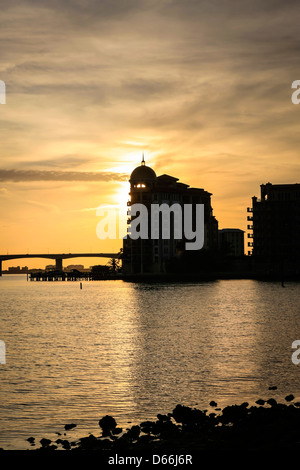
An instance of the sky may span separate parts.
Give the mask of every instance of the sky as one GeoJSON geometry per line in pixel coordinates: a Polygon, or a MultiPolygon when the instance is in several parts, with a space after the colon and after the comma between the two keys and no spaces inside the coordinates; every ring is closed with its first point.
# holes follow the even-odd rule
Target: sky
{"type": "MultiPolygon", "coordinates": [[[[266,183],[299,183],[300,106],[291,103],[292,81],[299,79],[300,33],[299,29],[300,5],[298,1],[260,0],[64,0],[2,0],[0,18],[0,79],[6,83],[6,104],[0,105],[0,253],[37,253],[98,252],[119,251],[123,240],[100,240],[95,232],[99,219],[96,213],[98,206],[123,207],[125,216],[129,175],[140,162],[144,152],[146,163],[159,174],[169,174],[194,187],[200,187],[212,193],[212,206],[220,228],[239,228],[247,230],[247,206],[251,206],[251,196],[260,196],[260,185],[266,183]]],[[[22,264],[31,267],[43,267],[52,261],[6,261],[4,267],[22,264]]],[[[74,259],[69,263],[98,264],[100,260],[74,259]]]]}

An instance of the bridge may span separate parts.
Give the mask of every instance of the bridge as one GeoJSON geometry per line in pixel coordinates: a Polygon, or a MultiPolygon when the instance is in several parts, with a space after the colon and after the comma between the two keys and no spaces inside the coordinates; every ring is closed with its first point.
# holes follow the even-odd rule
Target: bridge
{"type": "Polygon", "coordinates": [[[55,260],[56,270],[61,271],[63,270],[63,265],[62,261],[65,259],[76,258],[82,258],[87,257],[91,258],[102,257],[100,258],[120,259],[122,254],[121,252],[117,253],[72,253],[52,254],[46,253],[48,254],[14,254],[0,255],[0,276],[2,276],[2,261],[12,260],[17,259],[40,258],[47,259],[51,259],[55,260]]]}

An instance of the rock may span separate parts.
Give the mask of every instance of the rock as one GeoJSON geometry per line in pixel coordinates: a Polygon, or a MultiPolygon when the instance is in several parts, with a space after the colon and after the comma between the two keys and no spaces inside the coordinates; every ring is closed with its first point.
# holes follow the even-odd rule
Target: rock
{"type": "Polygon", "coordinates": [[[74,428],[75,426],[76,428],[76,424],[72,423],[70,424],[66,424],[64,427],[65,430],[69,430],[74,428]]]}
{"type": "Polygon", "coordinates": [[[218,419],[224,424],[226,424],[240,422],[245,419],[246,415],[247,416],[248,412],[247,408],[245,406],[235,405],[229,405],[231,406],[227,406],[223,409],[221,417],[218,419]]]}
{"type": "Polygon", "coordinates": [[[117,435],[121,433],[122,433],[123,429],[121,428],[116,427],[116,428],[112,430],[112,434],[117,435]]]}
{"type": "Polygon", "coordinates": [[[255,403],[259,405],[264,405],[265,404],[265,400],[259,399],[255,402],[255,403]]]}
{"type": "MultiPolygon", "coordinates": [[[[94,435],[90,434],[89,436],[84,438],[80,438],[80,443],[79,448],[84,449],[90,450],[99,447],[103,446],[102,445],[100,440],[97,439],[94,435]]],[[[106,440],[101,442],[103,443],[104,444],[106,440]]]]}
{"type": "Polygon", "coordinates": [[[277,405],[277,401],[275,399],[271,398],[266,402],[266,403],[273,407],[277,405]]]}
{"type": "Polygon", "coordinates": [[[61,444],[64,449],[66,450],[70,450],[71,447],[69,441],[65,439],[66,440],[62,440],[61,444]]]}
{"type": "Polygon", "coordinates": [[[147,434],[148,435],[144,435],[140,436],[139,440],[139,444],[143,445],[147,445],[152,441],[153,437],[147,434]]]}
{"type": "Polygon", "coordinates": [[[112,430],[115,429],[117,424],[115,420],[112,416],[107,415],[105,416],[99,420],[99,425],[102,429],[103,433],[105,436],[109,435],[112,430]]]}
{"type": "Polygon", "coordinates": [[[204,412],[200,410],[191,408],[178,404],[175,408],[172,413],[173,417],[177,423],[181,423],[185,425],[193,425],[196,423],[202,423],[206,420],[208,419],[208,418],[204,412]]]}
{"type": "Polygon", "coordinates": [[[244,402],[239,406],[247,408],[249,405],[249,403],[248,402],[244,402]]]}
{"type": "Polygon", "coordinates": [[[211,407],[217,407],[217,403],[215,401],[211,401],[210,404],[211,407]]]}
{"type": "Polygon", "coordinates": [[[289,402],[293,400],[294,400],[295,397],[291,394],[289,396],[288,394],[285,398],[286,401],[289,402]]]}
{"type": "Polygon", "coordinates": [[[127,431],[126,436],[128,438],[131,440],[137,440],[139,438],[140,432],[140,426],[136,425],[133,426],[127,431]]]}
{"type": "Polygon", "coordinates": [[[157,417],[159,421],[165,422],[170,421],[170,416],[166,415],[158,414],[157,417]]]}
{"type": "Polygon", "coordinates": [[[51,443],[52,441],[50,439],[42,438],[40,441],[40,442],[43,448],[44,447],[48,447],[51,443]]]}
{"type": "Polygon", "coordinates": [[[140,423],[140,426],[143,433],[150,434],[153,430],[153,428],[155,424],[151,421],[145,421],[140,423]]]}

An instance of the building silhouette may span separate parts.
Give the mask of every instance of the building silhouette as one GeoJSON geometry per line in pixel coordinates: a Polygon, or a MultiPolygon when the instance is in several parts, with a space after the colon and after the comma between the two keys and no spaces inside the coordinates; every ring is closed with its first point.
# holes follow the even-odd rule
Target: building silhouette
{"type": "MultiPolygon", "coordinates": [[[[185,246],[184,229],[182,238],[177,238],[174,229],[174,216],[171,211],[171,227],[169,239],[164,239],[161,235],[156,239],[151,239],[151,204],[166,204],[170,207],[174,204],[178,204],[183,208],[184,204],[191,204],[194,212],[196,204],[204,204],[204,245],[202,251],[216,250],[218,246],[218,222],[213,215],[213,210],[211,206],[211,193],[199,188],[192,188],[188,185],[180,182],[178,178],[165,174],[157,176],[154,170],[146,165],[143,157],[141,165],[134,169],[130,177],[130,200],[127,204],[129,217],[127,222],[129,226],[133,219],[130,213],[130,206],[137,203],[145,205],[148,210],[148,239],[132,239],[129,232],[123,244],[123,272],[130,274],[171,272],[173,262],[184,257],[186,251],[185,246]]],[[[188,255],[194,254],[196,251],[190,251],[188,255]]],[[[193,225],[195,214],[193,213],[193,225]]]]}
{"type": "Polygon", "coordinates": [[[252,231],[248,235],[249,240],[248,247],[253,249],[248,251],[248,254],[256,258],[272,262],[287,261],[297,262],[300,258],[300,239],[299,235],[300,225],[300,184],[274,184],[269,183],[261,185],[261,198],[252,197],[252,207],[246,208],[249,214],[247,220],[251,222],[248,226],[248,230],[252,231]]]}
{"type": "Polygon", "coordinates": [[[25,266],[21,268],[22,267],[19,266],[15,267],[8,267],[8,271],[7,272],[11,274],[26,273],[28,272],[28,268],[29,267],[25,266]]]}
{"type": "Polygon", "coordinates": [[[222,253],[232,256],[238,257],[244,255],[244,231],[240,229],[232,228],[226,228],[218,230],[219,240],[219,248],[222,253]]]}

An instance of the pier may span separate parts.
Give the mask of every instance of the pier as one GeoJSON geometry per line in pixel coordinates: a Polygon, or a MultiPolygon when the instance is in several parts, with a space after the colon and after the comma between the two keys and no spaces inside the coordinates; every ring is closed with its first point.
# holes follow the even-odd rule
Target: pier
{"type": "Polygon", "coordinates": [[[69,281],[88,280],[92,280],[92,272],[81,272],[76,270],[69,272],[58,271],[43,271],[29,274],[29,280],[32,281],[69,281]]]}

